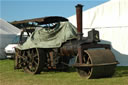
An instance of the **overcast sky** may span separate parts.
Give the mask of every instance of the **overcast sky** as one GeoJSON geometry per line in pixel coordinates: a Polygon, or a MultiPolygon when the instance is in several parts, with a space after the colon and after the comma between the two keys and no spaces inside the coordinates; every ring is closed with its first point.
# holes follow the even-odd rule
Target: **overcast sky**
{"type": "Polygon", "coordinates": [[[28,19],[41,17],[48,16],[60,16],[67,17],[71,16],[75,14],[75,7],[77,4],[81,4],[84,5],[83,11],[84,10],[89,10],[87,9],[92,8],[99,5],[104,3],[110,0],[0,0],[0,18],[1,18],[7,21],[11,22],[11,21],[28,19]]]}

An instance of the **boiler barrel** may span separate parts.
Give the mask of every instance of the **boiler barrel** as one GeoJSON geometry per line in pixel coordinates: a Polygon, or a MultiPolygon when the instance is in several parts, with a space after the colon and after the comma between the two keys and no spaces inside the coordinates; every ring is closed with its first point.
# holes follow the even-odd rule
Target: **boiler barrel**
{"type": "Polygon", "coordinates": [[[70,45],[65,45],[60,48],[60,52],[61,56],[76,56],[78,52],[77,48],[78,50],[77,45],[77,44],[72,45],[74,44],[68,44],[70,45]]]}

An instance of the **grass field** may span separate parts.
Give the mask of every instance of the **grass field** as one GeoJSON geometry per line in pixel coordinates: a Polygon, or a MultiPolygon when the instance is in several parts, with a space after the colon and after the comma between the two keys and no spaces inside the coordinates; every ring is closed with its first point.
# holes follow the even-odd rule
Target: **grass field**
{"type": "Polygon", "coordinates": [[[88,79],[82,78],[76,73],[78,72],[43,72],[40,74],[36,75],[32,75],[24,73],[22,70],[14,70],[14,61],[12,60],[1,60],[0,63],[0,85],[128,85],[128,67],[118,67],[117,66],[116,71],[113,77],[111,78],[92,79],[88,79]]]}

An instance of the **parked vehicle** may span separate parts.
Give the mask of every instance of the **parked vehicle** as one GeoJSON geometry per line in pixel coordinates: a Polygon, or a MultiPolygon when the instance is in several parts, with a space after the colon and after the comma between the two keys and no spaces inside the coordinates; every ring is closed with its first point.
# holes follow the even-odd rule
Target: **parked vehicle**
{"type": "MultiPolygon", "coordinates": [[[[8,44],[5,48],[6,57],[9,58],[14,58],[15,52],[15,47],[17,47],[20,42],[20,37],[21,33],[18,33],[16,37],[12,40],[12,43],[8,44]]],[[[28,36],[26,32],[25,31],[22,37],[22,43],[25,42],[28,36]]]]}

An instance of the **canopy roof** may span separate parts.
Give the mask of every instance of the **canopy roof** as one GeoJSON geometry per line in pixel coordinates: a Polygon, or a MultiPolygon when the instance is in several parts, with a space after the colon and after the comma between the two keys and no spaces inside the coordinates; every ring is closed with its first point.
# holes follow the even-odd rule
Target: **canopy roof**
{"type": "Polygon", "coordinates": [[[39,24],[47,24],[57,22],[63,21],[67,21],[69,20],[65,18],[60,16],[51,16],[47,17],[37,18],[24,20],[19,21],[15,21],[10,24],[15,24],[13,25],[21,24],[25,24],[31,22],[35,22],[39,24]]]}

